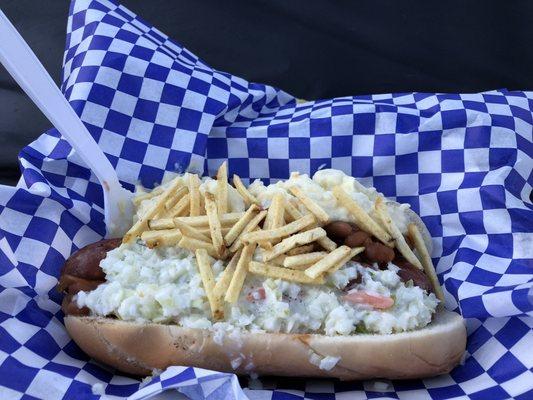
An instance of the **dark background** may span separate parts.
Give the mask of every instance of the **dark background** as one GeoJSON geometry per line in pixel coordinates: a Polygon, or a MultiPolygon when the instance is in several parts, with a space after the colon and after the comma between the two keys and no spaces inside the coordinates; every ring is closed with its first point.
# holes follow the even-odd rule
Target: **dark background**
{"type": "MultiPolygon", "coordinates": [[[[275,85],[303,99],[315,99],[346,95],[414,91],[439,92],[473,92],[500,88],[533,90],[533,1],[430,1],[240,0],[219,1],[215,0],[123,0],[123,4],[204,59],[210,65],[254,81],[275,85]]],[[[69,2],[65,0],[0,0],[0,7],[20,31],[56,81],[59,83],[69,2]]],[[[0,65],[0,183],[15,183],[19,174],[15,156],[21,148],[51,126],[0,65]]]]}

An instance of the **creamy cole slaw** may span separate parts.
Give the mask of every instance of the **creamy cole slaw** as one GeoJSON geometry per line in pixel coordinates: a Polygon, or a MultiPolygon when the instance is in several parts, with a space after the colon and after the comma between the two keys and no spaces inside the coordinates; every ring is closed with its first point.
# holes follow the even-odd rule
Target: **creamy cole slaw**
{"type": "MultiPolygon", "coordinates": [[[[358,332],[390,333],[421,328],[429,323],[438,303],[433,293],[428,294],[420,288],[402,283],[397,274],[398,267],[391,263],[386,270],[372,270],[352,261],[331,275],[326,285],[302,285],[277,279],[265,279],[249,274],[246,280],[238,302],[227,310],[224,322],[213,322],[194,255],[190,250],[172,247],[149,249],[139,242],[132,244],[124,244],[109,253],[100,264],[107,276],[107,281],[90,292],[80,292],[77,296],[78,307],[86,306],[96,315],[114,315],[126,321],[173,323],[186,327],[207,329],[221,327],[234,327],[256,332],[321,333],[328,335],[348,335],[358,332]],[[386,310],[375,310],[367,306],[350,304],[342,300],[344,287],[360,276],[361,284],[355,284],[353,288],[392,297],[395,301],[393,306],[386,310]]],[[[222,261],[216,261],[212,267],[218,279],[223,269],[222,261]]]]}
{"type": "MultiPolygon", "coordinates": [[[[194,253],[186,249],[175,247],[148,248],[139,238],[135,243],[124,244],[108,253],[100,265],[106,274],[106,281],[91,292],[78,292],[76,299],[78,307],[87,307],[96,315],[113,315],[126,321],[172,323],[185,327],[224,330],[236,328],[257,332],[318,333],[329,335],[347,335],[362,332],[387,334],[420,328],[430,323],[438,303],[436,296],[410,283],[403,283],[397,273],[399,268],[390,262],[385,269],[365,267],[353,260],[334,273],[329,274],[325,285],[306,285],[248,274],[236,305],[227,304],[223,321],[213,322],[194,253]],[[367,293],[394,299],[393,306],[385,309],[376,309],[364,304],[355,304],[347,300],[346,294],[358,290],[367,293]]],[[[340,185],[344,191],[374,218],[373,202],[380,194],[373,188],[369,189],[340,171],[328,169],[316,172],[312,179],[306,174],[292,173],[290,179],[266,186],[258,179],[247,188],[260,202],[263,207],[269,207],[276,192],[290,198],[289,187],[298,186],[328,214],[331,220],[354,221],[348,210],[339,204],[332,192],[333,187],[340,185]]],[[[388,206],[389,213],[402,232],[407,232],[407,204],[396,207],[388,206]]],[[[236,189],[228,186],[228,212],[243,212],[246,205],[236,189]]],[[[216,180],[204,176],[200,188],[201,192],[216,192],[216,180]]],[[[136,216],[140,218],[159,196],[139,202],[136,216]]],[[[218,282],[225,266],[225,261],[212,261],[213,274],[218,282]]],[[[190,174],[185,174],[178,178],[186,185],[190,174]]]]}

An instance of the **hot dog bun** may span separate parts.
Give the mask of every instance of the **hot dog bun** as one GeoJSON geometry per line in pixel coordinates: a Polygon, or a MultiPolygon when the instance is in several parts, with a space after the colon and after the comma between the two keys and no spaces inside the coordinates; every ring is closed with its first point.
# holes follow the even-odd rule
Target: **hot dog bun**
{"type": "Polygon", "coordinates": [[[90,356],[123,372],[138,375],[149,375],[153,369],[164,369],[170,365],[192,366],[241,374],[249,374],[308,377],[332,377],[347,380],[374,378],[407,379],[432,376],[448,372],[459,363],[465,350],[466,332],[462,319],[457,313],[441,310],[436,314],[432,323],[423,329],[389,335],[361,334],[350,336],[332,336],[304,334],[243,333],[237,334],[227,333],[216,341],[214,331],[151,323],[143,324],[98,317],[65,316],[65,325],[71,337],[90,356]],[[321,369],[309,361],[313,352],[322,357],[341,357],[336,366],[329,370],[321,369]]]}

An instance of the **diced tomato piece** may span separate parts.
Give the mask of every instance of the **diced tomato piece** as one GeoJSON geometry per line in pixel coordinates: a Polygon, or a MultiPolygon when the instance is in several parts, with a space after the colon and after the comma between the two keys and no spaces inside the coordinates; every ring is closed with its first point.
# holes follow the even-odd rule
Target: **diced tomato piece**
{"type": "Polygon", "coordinates": [[[365,291],[355,291],[350,293],[349,293],[343,297],[345,301],[355,304],[365,304],[377,309],[386,309],[392,307],[394,304],[394,300],[390,297],[377,294],[369,293],[365,291]]]}
{"type": "Polygon", "coordinates": [[[265,289],[262,287],[252,291],[247,294],[247,300],[251,302],[258,300],[264,300],[266,297],[265,289]]]}

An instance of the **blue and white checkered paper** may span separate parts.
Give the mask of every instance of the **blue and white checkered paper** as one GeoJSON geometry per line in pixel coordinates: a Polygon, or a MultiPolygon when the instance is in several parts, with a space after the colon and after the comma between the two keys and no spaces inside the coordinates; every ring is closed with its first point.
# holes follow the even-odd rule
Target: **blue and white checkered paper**
{"type": "Polygon", "coordinates": [[[533,93],[502,90],[477,94],[434,94],[410,93],[349,97],[296,104],[294,97],[272,87],[250,82],[212,68],[125,8],[105,0],[77,0],[72,3],[69,19],[62,90],[116,169],[122,182],[130,188],[139,181],[149,187],[162,180],[166,172],[190,170],[213,174],[220,163],[227,158],[230,172],[252,179],[276,180],[288,177],[290,171],[312,173],[323,166],[341,169],[398,201],[410,203],[427,225],[434,239],[434,257],[448,306],[468,318],[469,341],[465,363],[447,375],[425,380],[362,382],[341,382],[330,380],[264,379],[262,391],[240,387],[235,375],[184,367],[172,367],[143,386],[139,380],[122,376],[88,358],[69,338],[62,324],[61,297],[54,288],[63,262],[73,251],[104,236],[102,191],[96,179],[65,140],[53,128],[23,150],[19,156],[23,177],[16,188],[0,186],[0,398],[96,398],[103,393],[109,398],[145,399],[168,389],[176,389],[192,399],[350,399],[369,398],[420,399],[471,398],[476,399],[533,398],[533,306],[531,298],[533,283],[533,208],[529,198],[533,180],[533,93]]]}

